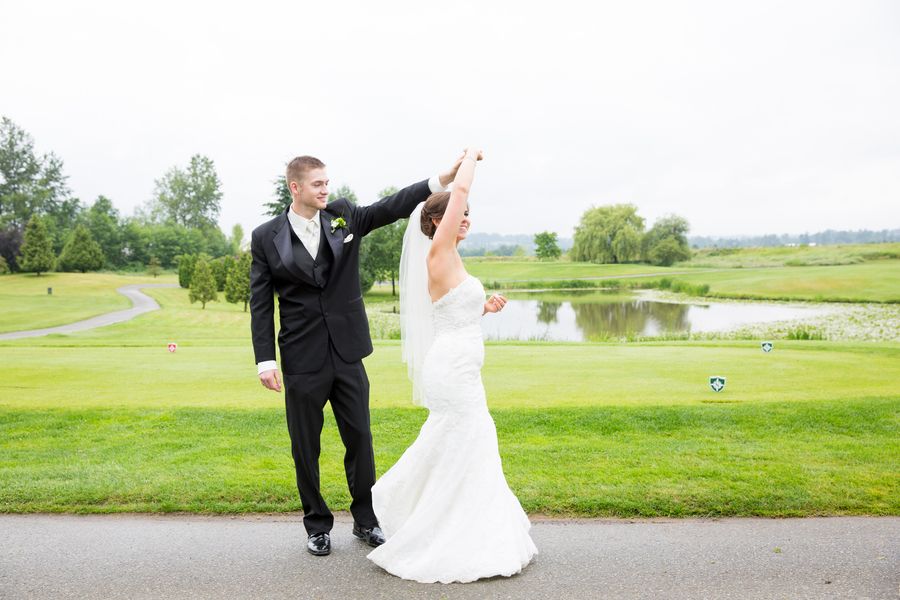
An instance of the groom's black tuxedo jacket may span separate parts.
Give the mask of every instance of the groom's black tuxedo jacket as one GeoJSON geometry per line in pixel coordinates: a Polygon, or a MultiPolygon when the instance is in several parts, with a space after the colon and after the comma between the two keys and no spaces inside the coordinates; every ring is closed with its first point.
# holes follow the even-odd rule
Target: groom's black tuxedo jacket
{"type": "Polygon", "coordinates": [[[359,361],[373,351],[359,280],[359,253],[362,237],[377,228],[407,217],[417,205],[430,195],[428,180],[411,185],[369,206],[357,206],[344,199],[336,200],[320,211],[320,246],[315,262],[293,232],[286,212],[257,227],[251,236],[251,330],[256,362],[275,360],[274,293],[278,294],[280,318],[279,342],[282,370],[287,374],[314,372],[323,367],[330,341],[340,358],[347,362],[359,361]],[[332,231],[331,221],[341,216],[347,225],[332,231]]]}

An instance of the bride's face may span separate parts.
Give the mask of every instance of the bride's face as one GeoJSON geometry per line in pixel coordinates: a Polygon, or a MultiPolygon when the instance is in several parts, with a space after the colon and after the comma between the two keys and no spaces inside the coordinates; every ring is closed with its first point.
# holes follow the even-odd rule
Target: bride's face
{"type": "Polygon", "coordinates": [[[469,217],[469,210],[467,209],[464,214],[464,216],[457,234],[457,242],[464,240],[467,236],[469,229],[471,223],[469,217]]]}
{"type": "MultiPolygon", "coordinates": [[[[469,212],[468,207],[464,214],[463,220],[461,221],[459,229],[457,233],[456,241],[458,243],[466,238],[470,227],[471,222],[469,218],[469,212]]],[[[436,227],[439,225],[442,219],[431,219],[436,227]]]]}

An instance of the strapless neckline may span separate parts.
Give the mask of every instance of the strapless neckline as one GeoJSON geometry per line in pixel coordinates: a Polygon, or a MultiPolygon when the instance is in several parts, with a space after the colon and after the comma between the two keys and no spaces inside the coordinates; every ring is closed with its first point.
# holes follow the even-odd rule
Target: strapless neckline
{"type": "Polygon", "coordinates": [[[474,277],[473,275],[467,274],[465,278],[461,282],[456,285],[452,287],[442,296],[438,300],[432,301],[432,306],[436,307],[441,304],[449,297],[462,287],[465,283],[474,277]]]}

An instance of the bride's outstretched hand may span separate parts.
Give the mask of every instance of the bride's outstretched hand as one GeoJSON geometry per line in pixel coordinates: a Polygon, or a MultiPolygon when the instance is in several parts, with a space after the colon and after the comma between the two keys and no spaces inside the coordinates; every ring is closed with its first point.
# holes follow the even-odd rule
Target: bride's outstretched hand
{"type": "Polygon", "coordinates": [[[507,302],[507,298],[499,294],[493,294],[484,305],[484,310],[483,314],[500,312],[505,306],[507,302]]]}

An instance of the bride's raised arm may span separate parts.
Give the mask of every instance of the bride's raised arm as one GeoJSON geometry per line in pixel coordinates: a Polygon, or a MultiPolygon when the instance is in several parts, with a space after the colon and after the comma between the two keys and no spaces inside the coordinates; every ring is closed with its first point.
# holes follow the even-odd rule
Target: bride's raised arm
{"type": "Polygon", "coordinates": [[[460,227],[468,211],[468,201],[469,189],[473,180],[476,162],[482,159],[482,153],[478,148],[468,147],[465,152],[460,166],[456,174],[448,203],[443,215],[437,225],[427,260],[429,275],[429,290],[433,299],[438,298],[462,281],[465,276],[465,271],[456,249],[460,227]]]}

